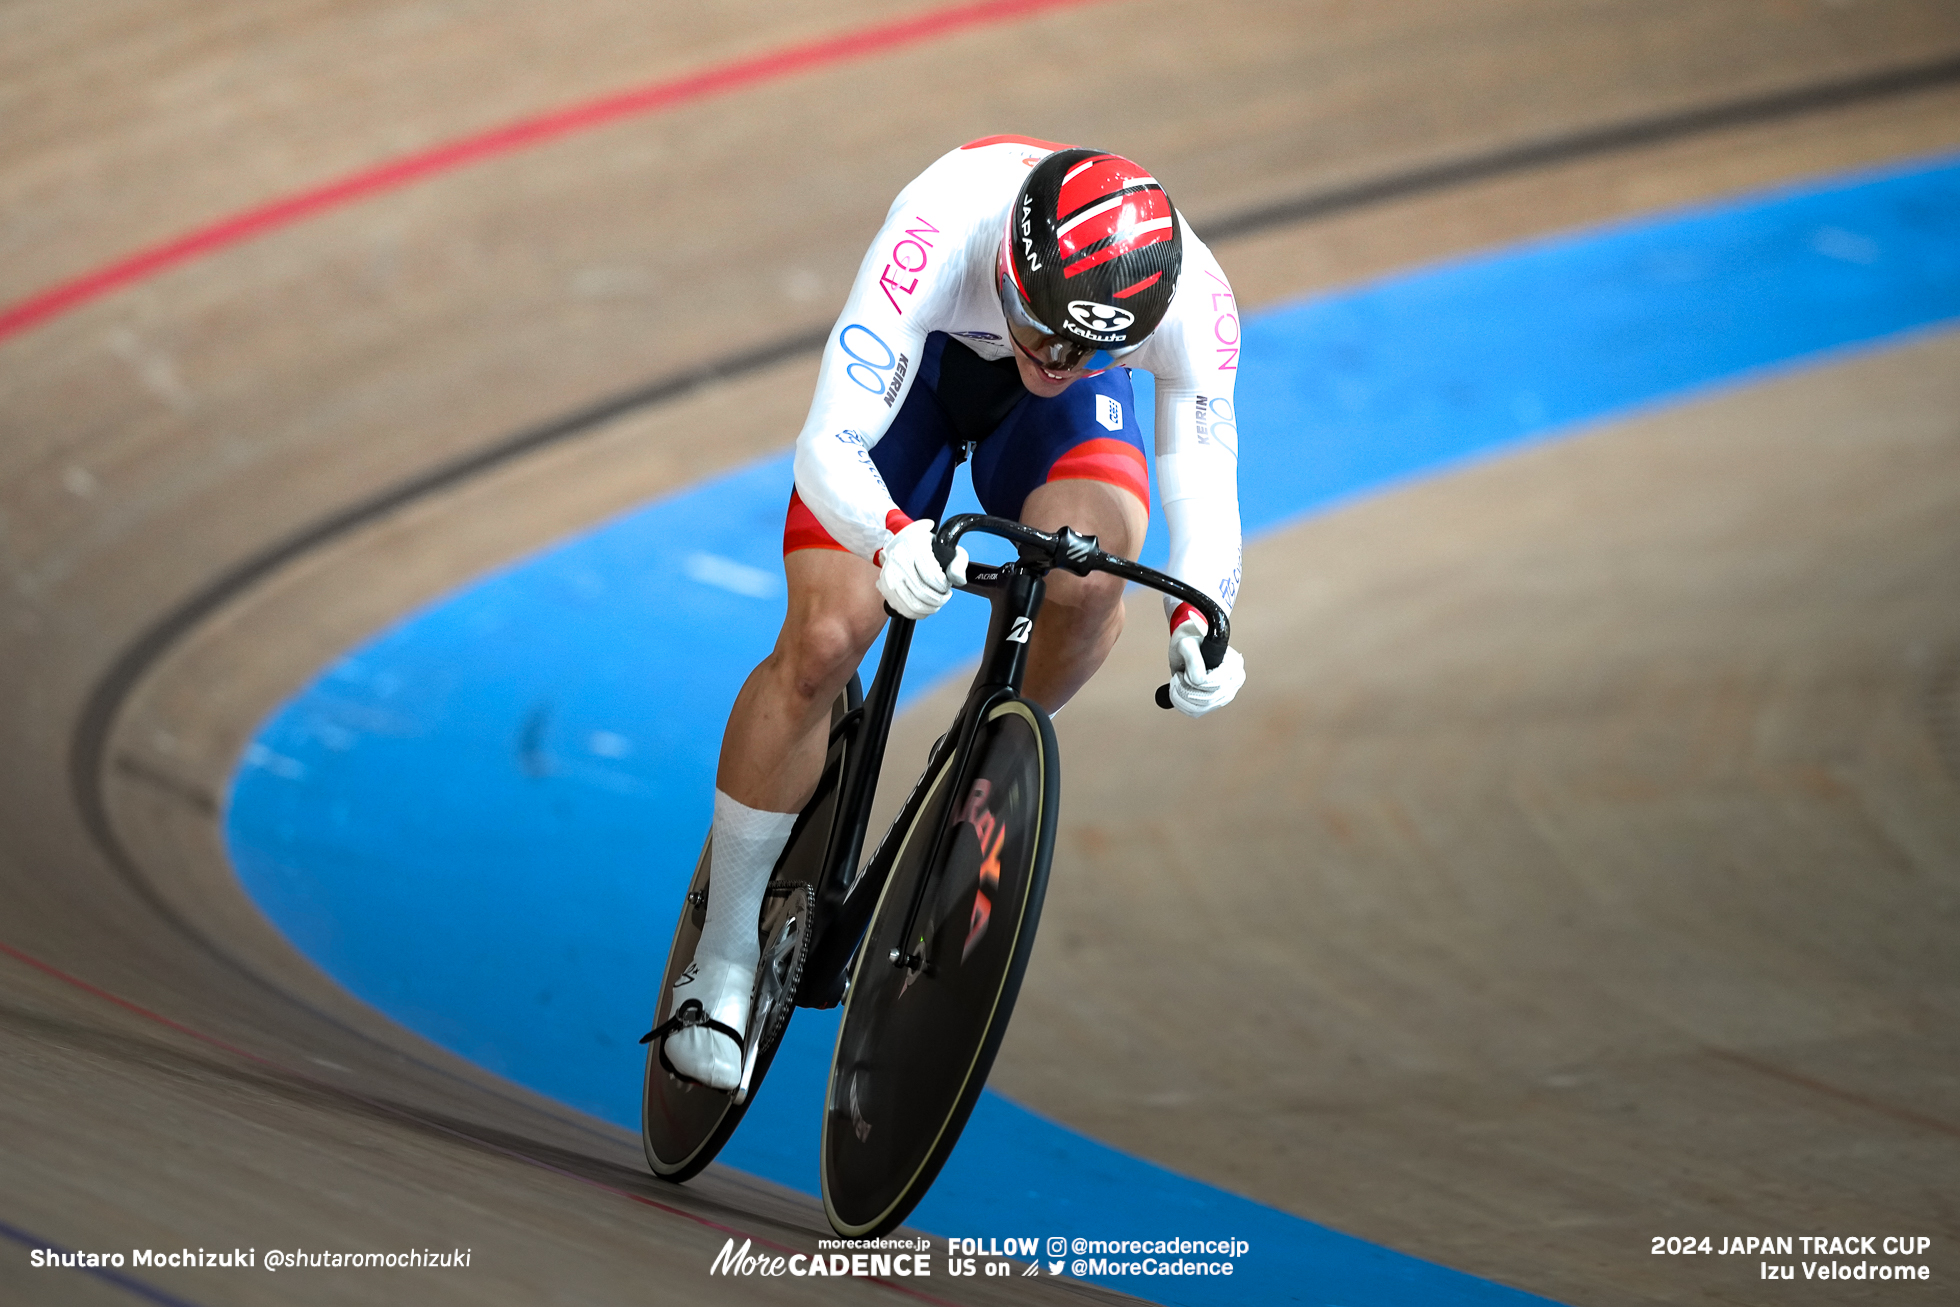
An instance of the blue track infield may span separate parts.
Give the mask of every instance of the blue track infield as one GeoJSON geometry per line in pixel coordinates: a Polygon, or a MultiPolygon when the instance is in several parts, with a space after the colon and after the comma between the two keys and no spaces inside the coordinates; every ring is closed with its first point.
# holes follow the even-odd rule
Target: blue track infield
{"type": "MultiPolygon", "coordinates": [[[[325,671],[263,726],[235,775],[225,830],[244,887],[292,943],[365,1001],[458,1054],[574,1106],[637,1129],[641,1049],[675,909],[707,822],[719,731],[739,683],[770,645],[784,605],[778,549],[789,474],[787,452],[642,508],[481,580],[403,620],[325,671]]],[[[1647,406],[1960,320],[1960,160],[1949,158],[1811,184],[1511,248],[1264,312],[1244,323],[1241,498],[1249,536],[1351,497],[1647,406]]],[[[1087,1277],[1163,1303],[1299,1302],[1341,1307],[1529,1302],[1541,1300],[1350,1238],[1112,1150],[989,1093],[913,1224],[944,1235],[1075,1240],[1244,1239],[1250,1246],[1230,1278],[1091,1274],[1087,1277]]],[[[723,1161],[814,1193],[819,1119],[835,1015],[799,1013],[766,1088],[723,1161]]],[[[959,598],[920,630],[911,665],[914,696],[977,649],[985,605],[959,598]]]]}

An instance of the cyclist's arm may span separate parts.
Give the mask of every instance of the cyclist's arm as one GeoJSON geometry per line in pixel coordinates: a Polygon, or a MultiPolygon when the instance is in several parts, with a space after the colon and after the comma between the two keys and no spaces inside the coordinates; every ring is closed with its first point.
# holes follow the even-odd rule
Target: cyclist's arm
{"type": "Polygon", "coordinates": [[[964,257],[963,240],[944,211],[948,206],[931,195],[915,196],[909,188],[896,202],[866,256],[825,347],[812,407],[795,445],[795,484],[804,503],[839,543],[869,561],[909,519],[897,507],[871,459],[871,450],[889,427],[914,382],[931,323],[942,299],[955,295],[964,257]]]}
{"type": "MultiPolygon", "coordinates": [[[[1156,465],[1159,493],[1169,534],[1169,573],[1214,596],[1229,613],[1235,601],[1241,577],[1242,540],[1236,483],[1238,432],[1234,394],[1239,362],[1239,317],[1232,291],[1211,253],[1187,233],[1184,266],[1171,312],[1140,355],[1156,379],[1156,465]]],[[[1166,598],[1166,614],[1175,614],[1176,601],[1166,598]]]]}

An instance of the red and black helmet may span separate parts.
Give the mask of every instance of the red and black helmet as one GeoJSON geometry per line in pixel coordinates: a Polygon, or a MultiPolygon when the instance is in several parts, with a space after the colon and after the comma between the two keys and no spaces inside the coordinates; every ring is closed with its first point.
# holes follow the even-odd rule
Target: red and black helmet
{"type": "Polygon", "coordinates": [[[1076,148],[1057,151],[1033,166],[1008,213],[1002,260],[1001,300],[1015,343],[1038,363],[1058,371],[1105,368],[1139,346],[1162,319],[1172,299],[1181,265],[1181,225],[1163,187],[1141,167],[1126,158],[1099,150],[1076,148]]]}

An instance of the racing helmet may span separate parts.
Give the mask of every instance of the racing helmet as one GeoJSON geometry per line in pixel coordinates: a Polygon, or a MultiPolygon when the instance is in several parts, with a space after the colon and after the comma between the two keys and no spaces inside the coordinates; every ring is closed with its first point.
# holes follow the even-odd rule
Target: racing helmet
{"type": "Polygon", "coordinates": [[[1000,298],[1015,346],[1042,366],[1055,371],[1102,371],[1139,347],[1161,321],[1173,297],[1181,265],[1182,226],[1163,187],[1144,169],[1126,158],[1100,150],[1073,147],[1048,155],[1031,169],[1008,212],[1000,265],[1000,298]]]}

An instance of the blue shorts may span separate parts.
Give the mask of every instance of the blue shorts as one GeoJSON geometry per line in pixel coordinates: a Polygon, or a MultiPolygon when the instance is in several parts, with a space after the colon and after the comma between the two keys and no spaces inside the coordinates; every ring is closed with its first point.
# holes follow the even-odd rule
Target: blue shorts
{"type": "MultiPolygon", "coordinates": [[[[1149,511],[1147,468],[1129,372],[1121,367],[1075,381],[1059,397],[1040,399],[1021,386],[1012,359],[990,364],[944,333],[930,333],[916,379],[902,407],[870,455],[897,505],[909,519],[942,517],[961,452],[972,444],[971,473],[977,496],[987,513],[1018,520],[1029,493],[1050,481],[1081,479],[1103,481],[1128,491],[1149,511]]],[[[842,549],[793,491],[785,528],[784,553],[806,548],[842,549]]]]}

